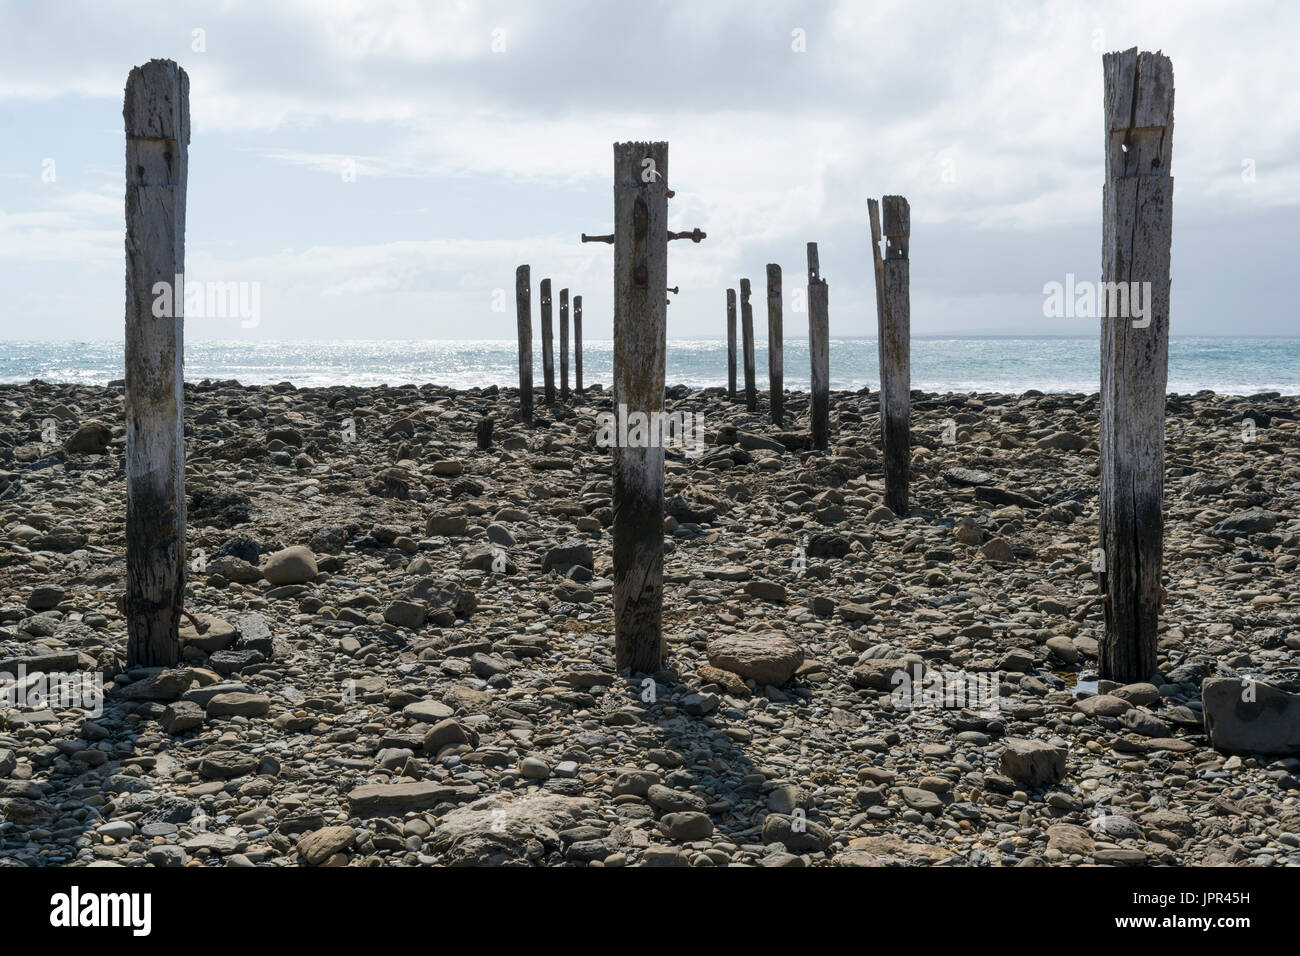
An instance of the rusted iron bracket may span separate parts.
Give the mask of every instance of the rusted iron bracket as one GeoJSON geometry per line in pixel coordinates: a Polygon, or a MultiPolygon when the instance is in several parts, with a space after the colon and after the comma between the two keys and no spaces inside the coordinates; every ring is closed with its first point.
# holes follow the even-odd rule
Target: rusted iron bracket
{"type": "MultiPolygon", "coordinates": [[[[693,242],[698,243],[707,237],[707,233],[697,227],[689,232],[668,232],[667,237],[669,241],[681,239],[688,239],[693,242]]],[[[615,240],[614,234],[598,235],[588,235],[582,232],[580,241],[584,243],[595,242],[613,244],[615,240]]]]}
{"type": "MultiPolygon", "coordinates": [[[[643,240],[648,229],[648,209],[643,199],[637,199],[633,209],[633,236],[643,240]]],[[[688,232],[667,232],[667,240],[688,239],[697,244],[708,236],[705,232],[697,227],[688,232]]],[[[648,275],[646,267],[642,262],[633,269],[633,287],[638,288],[646,288],[648,284],[648,275]]],[[[598,242],[609,244],[615,244],[616,234],[592,235],[581,233],[581,243],[598,242]]],[[[675,294],[679,291],[677,287],[671,287],[667,291],[675,294]]],[[[668,190],[667,195],[670,199],[676,194],[673,190],[668,190]]]]}

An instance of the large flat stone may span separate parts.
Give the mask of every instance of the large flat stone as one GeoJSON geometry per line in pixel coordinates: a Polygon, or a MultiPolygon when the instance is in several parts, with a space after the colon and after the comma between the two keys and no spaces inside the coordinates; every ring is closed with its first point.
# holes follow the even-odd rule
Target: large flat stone
{"type": "Polygon", "coordinates": [[[588,798],[538,792],[521,796],[499,795],[487,797],[451,811],[441,818],[433,836],[433,848],[444,855],[450,865],[471,866],[497,865],[521,862],[526,858],[530,844],[559,844],[558,832],[576,825],[595,804],[588,798]]]}
{"type": "Polygon", "coordinates": [[[1057,783],[1065,776],[1065,752],[1040,740],[1013,738],[1008,738],[1000,760],[1001,772],[1018,783],[1033,787],[1039,787],[1057,783]]]}
{"type": "Polygon", "coordinates": [[[266,715],[269,711],[271,701],[266,695],[234,691],[215,695],[207,703],[206,709],[208,716],[236,716],[253,717],[266,715]]]}
{"type": "Polygon", "coordinates": [[[348,793],[348,801],[353,813],[360,817],[399,816],[408,812],[432,809],[441,803],[450,802],[458,803],[478,796],[478,790],[473,787],[458,787],[429,782],[415,782],[411,783],[362,785],[348,793]]]}
{"type": "Polygon", "coordinates": [[[191,688],[181,695],[181,699],[194,702],[200,706],[206,708],[209,702],[215,697],[222,694],[236,692],[246,693],[250,690],[246,685],[240,682],[223,682],[201,687],[195,687],[191,688]]]}
{"type": "Polygon", "coordinates": [[[237,632],[233,624],[223,619],[210,614],[198,613],[196,619],[208,625],[207,630],[200,634],[194,625],[187,620],[180,626],[178,635],[182,645],[197,648],[207,653],[225,650],[233,646],[237,636],[237,632]]]}
{"type": "Polygon", "coordinates": [[[708,643],[708,659],[712,666],[735,673],[746,679],[753,679],[757,684],[780,685],[790,679],[804,659],[803,650],[796,642],[780,632],[771,631],[722,636],[708,643]]]}
{"type": "Polygon", "coordinates": [[[1300,695],[1285,692],[1265,683],[1243,681],[1237,678],[1209,678],[1202,682],[1202,698],[1206,728],[1213,747],[1221,752],[1291,755],[1300,754],[1300,695]]]}
{"type": "Polygon", "coordinates": [[[351,826],[337,825],[322,828],[301,837],[296,847],[299,854],[306,863],[314,866],[323,863],[336,853],[342,852],[351,847],[355,841],[355,831],[351,826]]]}

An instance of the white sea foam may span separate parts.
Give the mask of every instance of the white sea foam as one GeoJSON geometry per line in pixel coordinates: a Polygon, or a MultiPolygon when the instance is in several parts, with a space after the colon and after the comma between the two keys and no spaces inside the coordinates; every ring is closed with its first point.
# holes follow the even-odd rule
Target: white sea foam
{"type": "MultiPolygon", "coordinates": [[[[186,343],[185,376],[188,381],[234,379],[246,385],[289,381],[299,386],[435,384],[458,388],[517,385],[517,344],[508,340],[294,341],[248,340],[186,343]]],[[[933,392],[1097,392],[1099,385],[1099,344],[1097,338],[917,338],[912,341],[912,387],[933,392]]],[[[1171,343],[1168,391],[1186,393],[1207,389],[1224,394],[1251,394],[1268,390],[1300,395],[1300,339],[1175,338],[1171,343]]],[[[38,378],[48,382],[102,384],[123,377],[122,342],[0,343],[0,383],[22,383],[38,378]]],[[[725,340],[670,340],[667,351],[667,383],[697,387],[726,385],[725,340]]],[[[839,391],[878,387],[876,342],[866,338],[842,338],[831,340],[831,388],[839,391]]],[[[784,345],[785,387],[792,390],[808,389],[807,341],[792,334],[784,345]]],[[[609,385],[611,379],[612,341],[584,341],[584,381],[609,385]]],[[[755,360],[760,389],[766,384],[766,343],[756,343],[755,360]]],[[[535,337],[534,378],[540,387],[540,341],[535,337]]]]}

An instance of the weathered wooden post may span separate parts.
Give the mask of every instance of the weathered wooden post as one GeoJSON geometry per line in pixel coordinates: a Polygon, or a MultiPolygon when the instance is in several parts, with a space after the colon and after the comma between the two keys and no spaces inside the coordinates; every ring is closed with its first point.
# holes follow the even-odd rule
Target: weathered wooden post
{"type": "Polygon", "coordinates": [[[781,269],[778,264],[767,264],[767,275],[768,332],[769,342],[768,356],[769,372],[771,421],[780,428],[783,424],[783,315],[781,269]]]}
{"type": "Polygon", "coordinates": [[[815,448],[825,450],[828,446],[829,420],[829,341],[828,318],[828,285],[820,275],[817,244],[810,241],[807,245],[809,332],[809,344],[811,371],[811,401],[810,418],[812,441],[815,448]]]}
{"type": "Polygon", "coordinates": [[[561,400],[566,400],[570,397],[569,386],[569,291],[566,287],[560,291],[560,357],[561,381],[560,394],[561,400]]]}
{"type": "Polygon", "coordinates": [[[670,233],[667,229],[667,201],[674,193],[667,187],[668,143],[627,142],[614,144],[614,234],[602,236],[582,236],[582,242],[611,242],[614,246],[614,347],[613,402],[619,436],[613,443],[613,563],[616,667],[646,674],[659,669],[662,657],[662,588],[664,493],[663,415],[666,341],[667,241],[687,237],[698,243],[706,236],[697,228],[691,233],[670,233]]]}
{"type": "Polygon", "coordinates": [[[528,425],[533,424],[533,366],[531,313],[530,266],[521,264],[516,271],[516,297],[519,370],[520,412],[521,420],[528,425]]]}
{"type": "Polygon", "coordinates": [[[1118,305],[1119,292],[1146,292],[1147,312],[1139,321],[1130,317],[1127,310],[1101,307],[1100,443],[1101,457],[1099,512],[1105,599],[1105,633],[1100,646],[1100,677],[1125,683],[1147,680],[1156,671],[1158,618],[1161,602],[1165,406],[1167,377],[1173,180],[1171,174],[1174,86],[1172,64],[1166,56],[1131,49],[1103,56],[1106,168],[1103,196],[1103,249],[1101,306],[1109,289],[1111,305],[1118,305]]]}
{"type": "MultiPolygon", "coordinates": [[[[883,232],[886,248],[877,270],[878,338],[881,380],[880,407],[885,486],[885,504],[899,516],[909,512],[910,453],[910,323],[909,270],[910,206],[903,196],[884,196],[881,202],[883,207],[883,229],[877,228],[875,203],[871,203],[873,241],[878,232],[883,232]]],[[[878,240],[873,242],[874,256],[880,255],[878,240]]]]}
{"type": "Polygon", "coordinates": [[[183,610],[186,549],[186,503],[184,485],[183,382],[184,256],[187,173],[190,130],[188,75],[173,61],[156,59],[132,70],[126,85],[123,111],[126,141],[125,253],[126,257],[125,363],[126,471],[126,592],[122,601],[127,625],[127,667],[176,666],[180,655],[178,624],[183,610]],[[160,300],[171,304],[158,315],[155,307],[160,300]]]}
{"type": "Polygon", "coordinates": [[[746,406],[747,410],[752,412],[757,410],[757,400],[755,376],[753,314],[751,302],[751,286],[749,278],[741,278],[740,286],[741,315],[746,406]]]}
{"type": "Polygon", "coordinates": [[[575,390],[578,396],[582,396],[584,392],[582,354],[582,295],[576,295],[573,301],[574,351],[575,379],[575,390]]]}
{"type": "MultiPolygon", "coordinates": [[[[614,355],[613,401],[619,417],[640,413],[652,422],[662,416],[665,380],[667,247],[667,142],[615,144],[614,355]]],[[[661,662],[664,454],[662,443],[645,440],[635,445],[622,441],[615,446],[613,493],[613,560],[616,666],[638,672],[656,672],[661,662]]]]}
{"type": "Polygon", "coordinates": [[[542,279],[540,292],[542,349],[544,380],[544,404],[553,405],[556,399],[554,375],[553,335],[552,316],[551,279],[542,279]]]}
{"type": "Polygon", "coordinates": [[[728,382],[728,399],[734,402],[736,395],[737,365],[736,293],[735,289],[727,289],[726,294],[727,312],[728,382]]]}

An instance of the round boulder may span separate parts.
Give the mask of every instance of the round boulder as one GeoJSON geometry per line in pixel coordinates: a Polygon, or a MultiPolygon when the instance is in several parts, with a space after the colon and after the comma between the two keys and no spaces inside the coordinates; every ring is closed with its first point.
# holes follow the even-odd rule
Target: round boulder
{"type": "Polygon", "coordinates": [[[80,426],[64,443],[65,452],[73,454],[101,454],[106,451],[112,438],[112,431],[105,423],[95,420],[91,420],[80,426]]]}
{"type": "Polygon", "coordinates": [[[316,559],[311,550],[301,545],[296,545],[281,550],[269,556],[265,565],[262,569],[263,577],[274,586],[305,583],[315,580],[318,573],[316,559]]]}

